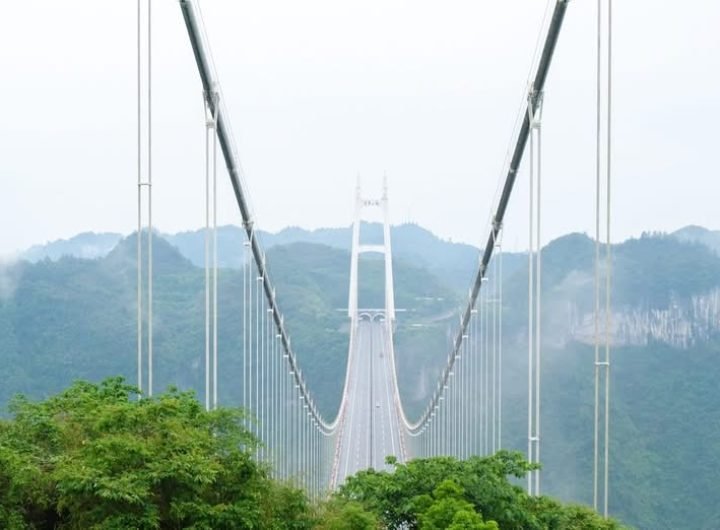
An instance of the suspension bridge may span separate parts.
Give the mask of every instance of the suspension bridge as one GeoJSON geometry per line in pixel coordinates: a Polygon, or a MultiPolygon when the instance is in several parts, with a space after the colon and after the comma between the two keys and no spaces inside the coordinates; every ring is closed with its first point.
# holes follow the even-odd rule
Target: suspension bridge
{"type": "MultiPolygon", "coordinates": [[[[526,178],[530,190],[528,203],[527,456],[531,463],[541,462],[542,244],[542,118],[544,89],[571,1],[559,0],[550,3],[528,81],[526,97],[519,110],[501,181],[501,187],[486,227],[487,236],[465,304],[460,313],[450,351],[437,353],[447,358],[422,413],[414,418],[407,413],[399,393],[393,339],[396,317],[387,181],[381,197],[364,197],[358,180],[355,199],[348,303],[349,335],[347,371],[336,417],[328,418],[321,413],[294,351],[281,309],[283,298],[277,294],[256,225],[215,66],[197,2],[180,0],[178,22],[184,22],[203,93],[205,112],[205,170],[205,406],[210,410],[222,404],[218,402],[218,331],[217,194],[218,166],[223,166],[231,182],[245,236],[242,281],[242,341],[234,347],[234,354],[242,358],[242,405],[259,420],[248,424],[262,442],[259,457],[271,463],[278,477],[295,479],[317,497],[343,483],[347,477],[365,468],[388,469],[385,459],[390,455],[401,462],[419,457],[489,455],[503,447],[503,329],[502,254],[503,224],[518,178],[526,178]],[[384,263],[384,308],[359,307],[359,257],[367,252],[382,256],[384,263]],[[379,209],[383,218],[383,244],[362,244],[362,215],[365,209],[379,209]],[[526,177],[519,170],[524,158],[528,169],[526,177]]],[[[592,449],[594,508],[608,514],[609,411],[610,395],[610,215],[612,0],[597,0],[595,311],[594,389],[594,445],[592,449]]],[[[152,1],[137,0],[137,147],[137,233],[152,233],[152,1]]],[[[153,395],[153,237],[137,238],[137,384],[146,395],[153,395]]],[[[530,495],[541,494],[541,472],[535,469],[526,480],[530,495]]]]}

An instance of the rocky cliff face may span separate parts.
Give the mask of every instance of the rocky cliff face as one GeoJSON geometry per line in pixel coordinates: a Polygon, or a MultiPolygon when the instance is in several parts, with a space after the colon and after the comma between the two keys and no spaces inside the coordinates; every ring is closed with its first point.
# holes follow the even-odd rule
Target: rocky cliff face
{"type": "MultiPolygon", "coordinates": [[[[614,308],[611,315],[611,343],[618,346],[643,346],[657,341],[678,348],[686,348],[707,342],[717,336],[720,331],[720,289],[714,289],[709,292],[684,299],[676,298],[665,309],[650,309],[639,306],[619,308],[614,308]]],[[[595,330],[595,319],[593,313],[579,311],[576,305],[568,305],[566,335],[556,339],[564,342],[573,341],[590,344],[594,342],[595,330]]],[[[604,314],[598,322],[600,333],[604,333],[604,314]]]]}

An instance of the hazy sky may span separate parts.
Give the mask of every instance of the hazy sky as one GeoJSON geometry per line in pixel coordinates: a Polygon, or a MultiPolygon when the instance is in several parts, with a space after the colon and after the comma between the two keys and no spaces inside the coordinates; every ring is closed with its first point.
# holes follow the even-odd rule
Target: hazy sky
{"type": "MultiPolygon", "coordinates": [[[[259,226],[272,231],[291,224],[310,228],[350,224],[354,178],[361,173],[368,195],[379,192],[383,172],[388,174],[393,222],[415,221],[446,237],[478,244],[486,237],[486,223],[521,100],[546,4],[545,0],[431,2],[424,0],[205,0],[201,5],[259,226]]],[[[0,225],[0,255],[86,230],[130,232],[136,223],[136,2],[131,0],[26,0],[5,3],[0,21],[0,225]]],[[[648,229],[672,230],[691,222],[720,229],[720,175],[716,155],[720,138],[720,1],[615,0],[614,177],[614,234],[621,239],[648,229]]],[[[572,0],[547,85],[544,118],[544,223],[546,239],[571,231],[591,231],[593,225],[595,56],[595,0],[572,0]]],[[[160,230],[173,231],[199,227],[203,222],[203,112],[199,80],[177,0],[154,0],[155,221],[160,230]]],[[[526,235],[525,173],[506,224],[509,246],[524,247],[526,235]]],[[[239,223],[226,175],[222,172],[221,222],[239,223]]]]}

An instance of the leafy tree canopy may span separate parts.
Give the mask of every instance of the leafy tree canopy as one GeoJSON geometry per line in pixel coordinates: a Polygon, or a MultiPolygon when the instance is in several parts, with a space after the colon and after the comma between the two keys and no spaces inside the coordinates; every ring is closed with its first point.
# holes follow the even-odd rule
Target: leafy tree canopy
{"type": "Polygon", "coordinates": [[[137,391],[119,377],[97,384],[78,382],[60,394],[40,403],[17,398],[11,406],[14,419],[0,423],[0,528],[25,528],[305,528],[310,526],[308,501],[301,491],[271,480],[265,467],[257,463],[254,454],[257,442],[242,425],[243,414],[237,409],[204,410],[192,393],[171,390],[155,398],[136,400],[137,391]]]}
{"type": "Polygon", "coordinates": [[[588,508],[577,506],[565,506],[547,497],[531,497],[521,488],[511,482],[510,477],[521,478],[537,466],[525,461],[519,452],[501,451],[491,457],[473,457],[464,461],[449,457],[418,459],[401,464],[391,457],[387,461],[395,466],[393,472],[367,470],[349,478],[336,495],[337,499],[360,505],[368,512],[375,515],[386,528],[453,529],[569,530],[590,529],[610,530],[623,528],[616,521],[604,519],[588,508]]]}
{"type": "Polygon", "coordinates": [[[511,481],[536,468],[514,452],[502,451],[491,457],[474,457],[462,462],[450,456],[415,460],[402,464],[389,457],[393,472],[366,470],[348,479],[338,492],[313,505],[302,490],[272,478],[268,467],[257,460],[257,439],[243,426],[246,418],[239,409],[204,410],[193,393],[172,389],[156,397],[138,399],[138,390],[115,377],[98,384],[78,382],[54,397],[35,403],[19,396],[11,403],[12,419],[0,420],[0,528],[19,529],[162,529],[181,528],[206,529],[274,529],[369,530],[384,528],[511,530],[612,530],[621,528],[617,522],[603,519],[586,507],[563,505],[547,497],[531,497],[511,481]]]}

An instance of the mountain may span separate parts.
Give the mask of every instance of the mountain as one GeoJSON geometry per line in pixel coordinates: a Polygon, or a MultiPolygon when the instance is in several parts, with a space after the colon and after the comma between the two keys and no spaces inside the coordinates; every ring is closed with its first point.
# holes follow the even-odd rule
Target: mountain
{"type": "Polygon", "coordinates": [[[86,232],[77,235],[66,240],[62,239],[51,242],[41,245],[35,245],[22,253],[21,258],[31,262],[36,262],[44,259],[57,260],[65,256],[90,259],[102,257],[108,254],[117,244],[124,237],[120,234],[114,233],[102,233],[86,232]]]}
{"type": "MultiPolygon", "coordinates": [[[[720,472],[720,361],[720,256],[703,244],[676,235],[649,234],[612,246],[611,457],[611,512],[639,528],[717,528],[716,478],[720,472]]],[[[117,373],[135,381],[135,261],[136,237],[131,235],[103,257],[91,260],[68,257],[34,263],[18,262],[0,268],[0,358],[5,376],[0,398],[4,402],[14,391],[45,397],[79,377],[95,380],[117,373]]],[[[543,250],[542,491],[569,500],[589,503],[592,477],[594,242],[584,234],[570,234],[552,241],[543,250]]],[[[349,229],[307,232],[293,228],[267,237],[267,261],[289,332],[303,370],[323,412],[332,418],[342,389],[348,339],[346,314],[349,268],[349,229]],[[301,239],[320,239],[334,246],[301,239]]],[[[394,228],[394,269],[398,314],[395,342],[401,396],[411,418],[419,413],[436,382],[457,328],[457,311],[467,298],[466,286],[477,259],[477,251],[431,238],[419,227],[408,225],[394,228]]],[[[189,246],[155,237],[155,359],[156,389],[172,384],[197,389],[202,398],[204,355],[204,273],[189,256],[201,250],[202,232],[185,236],[189,246]]],[[[524,451],[527,445],[527,254],[504,254],[503,303],[503,446],[524,451]]],[[[239,405],[242,379],[243,271],[228,264],[219,274],[220,402],[239,405]]],[[[382,261],[369,257],[360,264],[361,304],[376,305],[382,303],[382,261]]],[[[243,249],[231,242],[241,232],[228,226],[229,249],[243,249]]],[[[377,237],[371,224],[364,237],[377,237]]]]}
{"type": "MultiPolygon", "coordinates": [[[[714,481],[720,470],[720,401],[716,381],[720,374],[720,257],[704,245],[680,241],[675,236],[647,234],[612,247],[611,383],[610,472],[610,511],[622,515],[627,522],[648,529],[683,528],[715,528],[718,514],[713,501],[719,491],[714,481]]],[[[572,234],[553,241],[543,249],[542,452],[544,490],[562,498],[591,503],[592,477],[594,242],[582,234],[572,234]]],[[[527,264],[505,278],[504,331],[504,434],[507,447],[527,449],[527,264]]]]}
{"type": "MultiPolygon", "coordinates": [[[[391,228],[391,236],[394,258],[414,263],[444,277],[449,286],[466,289],[477,267],[478,249],[470,245],[443,240],[416,224],[402,224],[391,228]]],[[[119,233],[82,233],[67,240],[59,240],[43,245],[34,246],[21,255],[22,259],[33,262],[46,258],[56,260],[64,256],[84,258],[98,258],[107,255],[122,237],[119,233]]],[[[257,231],[258,237],[264,249],[300,242],[320,244],[343,250],[350,250],[352,238],[352,227],[308,230],[297,227],[288,227],[276,233],[257,231]]],[[[219,227],[217,233],[219,267],[241,268],[245,258],[244,251],[245,232],[240,226],[228,225],[219,227]]],[[[204,267],[205,231],[201,229],[173,234],[162,234],[163,238],[177,248],[179,252],[197,266],[204,267]]],[[[365,243],[382,243],[382,225],[377,223],[363,223],[361,227],[361,240],[365,243]]]]}
{"type": "MultiPolygon", "coordinates": [[[[416,264],[444,277],[450,286],[466,288],[476,270],[479,250],[469,245],[442,240],[427,230],[415,224],[402,224],[391,228],[391,239],[394,258],[401,259],[416,264]]],[[[276,233],[258,231],[258,238],[265,249],[280,245],[285,245],[297,242],[304,242],[320,244],[343,250],[350,250],[352,239],[352,228],[325,228],[313,230],[307,230],[297,227],[288,227],[276,233]]],[[[223,226],[218,229],[219,262],[222,266],[233,267],[240,267],[243,261],[243,243],[245,239],[244,230],[235,226],[223,226]]],[[[200,266],[204,265],[204,230],[197,230],[166,236],[168,240],[196,265],[200,266]]],[[[373,244],[382,242],[382,225],[378,223],[361,223],[361,239],[363,243],[373,244]]]]}
{"type": "MultiPolygon", "coordinates": [[[[0,386],[0,401],[6,402],[16,391],[39,397],[58,391],[76,378],[98,380],[111,375],[121,375],[135,381],[136,319],[136,234],[120,241],[106,257],[90,260],[64,256],[56,261],[18,262],[3,269],[0,309],[0,363],[7,368],[7,384],[0,386]]],[[[322,411],[333,417],[342,390],[348,341],[347,306],[349,252],[309,242],[275,246],[267,252],[268,263],[295,350],[322,411]]],[[[204,271],[194,265],[162,237],[154,236],[154,330],[155,386],[162,389],[172,384],[202,392],[204,359],[204,271]]],[[[241,389],[237,379],[242,372],[243,296],[243,271],[226,268],[219,271],[219,345],[222,367],[219,388],[222,402],[239,404],[241,389]]],[[[394,266],[398,306],[415,306],[415,299],[433,298],[412,314],[419,319],[435,313],[447,314],[457,303],[454,293],[425,270],[397,259],[394,266]]],[[[369,259],[361,261],[360,301],[376,307],[383,300],[382,261],[369,259]]]]}
{"type": "Polygon", "coordinates": [[[672,233],[671,235],[679,240],[703,244],[720,255],[720,231],[707,229],[696,225],[690,225],[672,233]]]}

